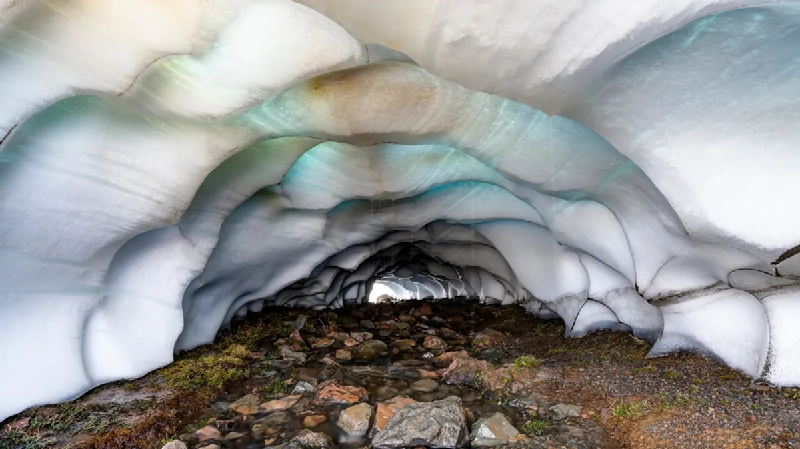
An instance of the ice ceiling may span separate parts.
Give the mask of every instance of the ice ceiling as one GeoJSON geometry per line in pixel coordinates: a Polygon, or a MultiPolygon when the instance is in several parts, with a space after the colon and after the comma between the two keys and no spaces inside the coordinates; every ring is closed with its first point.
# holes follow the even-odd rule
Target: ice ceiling
{"type": "Polygon", "coordinates": [[[205,344],[236,317],[272,304],[324,308],[365,301],[376,279],[416,297],[468,296],[505,304],[522,304],[529,312],[562,318],[574,337],[598,328],[625,329],[655,342],[652,356],[679,350],[701,350],[750,375],[783,385],[800,384],[800,298],[793,274],[800,274],[800,256],[792,257],[800,240],[800,45],[799,1],[697,0],[309,0],[298,3],[287,0],[0,0],[0,413],[0,419],[32,405],[68,399],[102,383],[143,374],[172,360],[174,351],[205,344]]]}

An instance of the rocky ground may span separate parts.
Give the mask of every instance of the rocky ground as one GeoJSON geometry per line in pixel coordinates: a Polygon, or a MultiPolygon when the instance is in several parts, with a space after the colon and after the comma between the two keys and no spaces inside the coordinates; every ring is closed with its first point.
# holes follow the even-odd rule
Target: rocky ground
{"type": "Polygon", "coordinates": [[[414,447],[591,448],[772,448],[800,447],[800,390],[775,388],[751,382],[738,373],[698,355],[685,354],[656,359],[645,359],[649,344],[625,333],[598,332],[581,339],[564,339],[562,324],[526,316],[520,308],[482,305],[472,300],[368,305],[334,312],[275,309],[248,318],[211,345],[180,355],[175,363],[138,380],[102,386],[73,403],[35,408],[5,421],[0,428],[0,449],[21,448],[227,448],[340,449],[414,447]]]}

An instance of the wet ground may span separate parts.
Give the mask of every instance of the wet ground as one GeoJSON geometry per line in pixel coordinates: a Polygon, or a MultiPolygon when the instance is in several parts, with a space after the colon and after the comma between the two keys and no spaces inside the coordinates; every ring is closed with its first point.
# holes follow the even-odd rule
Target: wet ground
{"type": "Polygon", "coordinates": [[[394,398],[425,403],[458,396],[469,426],[500,411],[514,428],[503,447],[556,448],[767,448],[800,447],[800,390],[775,388],[752,382],[739,374],[699,355],[685,354],[647,360],[649,344],[626,333],[598,332],[581,339],[564,338],[562,324],[526,316],[521,308],[486,305],[464,300],[429,303],[411,302],[362,306],[356,309],[321,312],[281,309],[266,310],[220,336],[217,343],[180,356],[175,364],[137,380],[104,386],[71,403],[34,409],[5,421],[0,438],[0,448],[160,448],[171,440],[181,441],[191,448],[260,448],[276,446],[320,433],[328,437],[319,447],[368,448],[376,426],[387,427],[373,416],[348,418],[347,423],[366,426],[367,432],[346,433],[340,426],[341,413],[362,402],[374,414],[388,411],[394,398]]]}

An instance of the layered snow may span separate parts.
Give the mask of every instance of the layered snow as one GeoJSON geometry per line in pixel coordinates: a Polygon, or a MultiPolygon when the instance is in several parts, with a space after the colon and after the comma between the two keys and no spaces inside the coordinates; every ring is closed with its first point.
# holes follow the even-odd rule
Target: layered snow
{"type": "Polygon", "coordinates": [[[104,382],[136,377],[172,361],[173,352],[212,342],[217,332],[248,313],[279,305],[324,309],[364,303],[377,288],[403,299],[461,297],[519,307],[543,317],[561,317],[570,336],[579,337],[597,329],[621,329],[653,342],[652,356],[683,350],[703,352],[751,376],[783,385],[800,385],[800,315],[799,215],[797,142],[800,113],[800,3],[795,1],[699,0],[625,2],[621,0],[499,0],[495,2],[439,0],[220,0],[0,1],[0,354],[0,419],[34,405],[70,399],[104,382]]]}

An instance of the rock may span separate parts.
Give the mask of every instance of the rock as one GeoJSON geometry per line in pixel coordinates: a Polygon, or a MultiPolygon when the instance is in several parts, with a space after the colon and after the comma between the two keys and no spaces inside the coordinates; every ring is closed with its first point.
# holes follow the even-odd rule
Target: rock
{"type": "Polygon", "coordinates": [[[441,338],[430,335],[425,337],[423,344],[423,347],[427,349],[445,349],[447,345],[441,338]]]}
{"type": "Polygon", "coordinates": [[[307,358],[306,354],[301,352],[295,351],[288,347],[285,346],[280,349],[280,353],[281,357],[285,360],[291,361],[301,365],[305,363],[307,358]]]}
{"type": "Polygon", "coordinates": [[[260,404],[259,411],[264,413],[268,413],[286,410],[296,404],[301,397],[301,395],[291,395],[284,398],[270,401],[260,404]]]}
{"type": "Polygon", "coordinates": [[[388,399],[396,396],[399,392],[397,389],[390,386],[382,386],[378,388],[376,393],[377,397],[376,399],[380,401],[388,399]]]}
{"type": "Polygon", "coordinates": [[[290,335],[289,338],[294,341],[300,344],[301,345],[305,345],[305,342],[302,337],[299,330],[295,329],[290,335]]]}
{"type": "Polygon", "coordinates": [[[336,341],[335,339],[327,337],[323,337],[316,341],[311,345],[312,347],[317,349],[322,348],[326,348],[332,346],[336,341]]]}
{"type": "Polygon", "coordinates": [[[314,449],[330,449],[333,445],[331,439],[323,433],[310,431],[306,428],[298,433],[290,442],[287,449],[289,448],[314,449]]]}
{"type": "Polygon", "coordinates": [[[396,324],[396,328],[399,330],[406,330],[410,328],[410,324],[409,323],[401,322],[396,324]]]}
{"type": "Polygon", "coordinates": [[[351,331],[350,336],[359,343],[362,343],[366,341],[374,339],[373,338],[373,334],[369,332],[352,332],[351,331]]]}
{"type": "Polygon", "coordinates": [[[306,427],[315,427],[324,422],[327,421],[327,417],[324,415],[312,415],[304,417],[303,424],[306,427]]]}
{"type": "Polygon", "coordinates": [[[305,393],[312,393],[316,392],[316,387],[310,383],[305,381],[301,381],[297,383],[292,391],[292,395],[301,395],[305,393]]]}
{"type": "Polygon", "coordinates": [[[445,327],[438,329],[438,335],[442,337],[443,338],[455,340],[462,340],[463,338],[460,334],[453,330],[445,327]]]}
{"type": "Polygon", "coordinates": [[[219,445],[215,444],[211,444],[211,445],[204,446],[203,445],[201,449],[221,449],[219,445]]]}
{"type": "Polygon", "coordinates": [[[360,358],[365,359],[371,359],[383,354],[387,354],[388,346],[383,341],[377,340],[370,340],[363,343],[358,349],[358,353],[360,358]]]}
{"type": "Polygon", "coordinates": [[[6,425],[3,432],[0,433],[4,433],[19,432],[25,429],[29,426],[31,420],[30,416],[13,422],[6,425]]]}
{"type": "Polygon", "coordinates": [[[390,401],[378,403],[376,410],[376,417],[375,424],[373,428],[373,433],[384,429],[389,420],[401,409],[407,405],[417,402],[411,398],[399,396],[394,398],[390,401]]]}
{"type": "Polygon", "coordinates": [[[411,389],[418,392],[422,392],[429,393],[435,391],[439,386],[437,382],[431,379],[425,379],[412,383],[410,386],[411,389]]]}
{"type": "Polygon", "coordinates": [[[174,440],[167,443],[163,446],[162,445],[162,449],[188,449],[187,445],[183,442],[178,440],[174,440]]]}
{"type": "Polygon", "coordinates": [[[511,340],[509,336],[501,332],[491,329],[486,329],[476,334],[473,340],[473,348],[478,351],[486,349],[497,349],[508,345],[511,340]]]}
{"type": "Polygon", "coordinates": [[[403,314],[398,317],[398,320],[401,322],[412,324],[416,322],[416,318],[414,316],[410,315],[403,314]]]}
{"type": "Polygon", "coordinates": [[[411,315],[419,317],[426,316],[428,316],[432,314],[432,310],[429,304],[426,303],[411,312],[411,315]]]}
{"type": "Polygon", "coordinates": [[[373,407],[366,403],[360,403],[342,411],[339,417],[338,425],[348,436],[355,437],[361,437],[366,436],[369,430],[370,424],[373,414],[373,407]]]}
{"type": "Polygon", "coordinates": [[[412,403],[402,408],[389,420],[384,429],[378,432],[372,442],[373,449],[391,449],[418,446],[424,446],[444,448],[459,448],[469,443],[469,433],[466,426],[466,419],[459,397],[452,396],[439,401],[424,403],[412,403]]]}
{"type": "Polygon", "coordinates": [[[219,401],[220,402],[216,402],[212,403],[211,407],[216,411],[221,413],[230,410],[231,408],[232,403],[231,402],[219,401]]]}
{"type": "Polygon", "coordinates": [[[434,364],[438,367],[446,367],[450,365],[456,358],[468,358],[469,354],[465,351],[459,351],[455,352],[447,352],[443,353],[434,359],[434,364]]]}
{"type": "Polygon", "coordinates": [[[397,340],[392,342],[391,345],[395,347],[396,347],[402,351],[407,351],[411,350],[416,346],[416,342],[414,340],[410,339],[404,339],[402,340],[397,340]]]}
{"type": "Polygon", "coordinates": [[[426,360],[430,360],[435,359],[436,356],[432,353],[430,352],[426,352],[422,355],[422,359],[426,360]]]}
{"type": "Polygon", "coordinates": [[[244,438],[246,435],[242,433],[238,432],[231,432],[226,435],[225,439],[228,440],[234,440],[242,438],[244,438]]]}
{"type": "Polygon", "coordinates": [[[214,427],[210,426],[206,426],[196,431],[195,434],[198,438],[200,442],[211,440],[220,439],[221,435],[220,431],[214,427]]]}
{"type": "Polygon", "coordinates": [[[335,358],[339,360],[346,361],[350,361],[352,358],[352,353],[349,351],[345,349],[340,349],[336,351],[335,358]]]}
{"type": "Polygon", "coordinates": [[[520,433],[508,420],[503,414],[497,412],[488,417],[480,419],[472,425],[471,442],[473,446],[482,447],[496,446],[508,443],[509,438],[515,437],[520,433]]]}
{"type": "Polygon", "coordinates": [[[488,362],[471,358],[455,358],[447,369],[442,373],[442,377],[445,383],[452,385],[462,385],[480,389],[483,382],[481,378],[483,374],[490,371],[491,367],[488,362]]]}
{"type": "Polygon", "coordinates": [[[318,404],[353,404],[367,399],[368,393],[366,389],[360,387],[350,386],[342,386],[332,380],[321,383],[318,387],[317,399],[314,401],[318,404]]]}
{"type": "Polygon", "coordinates": [[[343,342],[345,346],[350,347],[354,347],[359,345],[359,342],[356,340],[352,338],[348,337],[343,342]]]}
{"type": "Polygon", "coordinates": [[[573,405],[560,403],[549,408],[549,411],[553,413],[554,420],[558,421],[563,420],[569,417],[580,417],[582,407],[578,405],[573,405]]]}
{"type": "Polygon", "coordinates": [[[257,413],[259,408],[260,399],[257,395],[253,394],[249,394],[230,404],[229,409],[241,414],[247,415],[251,415],[257,413]]]}
{"type": "Polygon", "coordinates": [[[308,316],[301,314],[300,313],[296,319],[293,324],[293,326],[294,330],[298,330],[303,329],[307,321],[308,317],[308,316]]]}
{"type": "Polygon", "coordinates": [[[360,326],[366,329],[374,330],[376,328],[375,323],[369,320],[361,320],[360,322],[360,326]]]}
{"type": "Polygon", "coordinates": [[[436,372],[430,371],[423,369],[417,369],[417,371],[419,378],[424,379],[437,379],[439,376],[436,372]]]}

